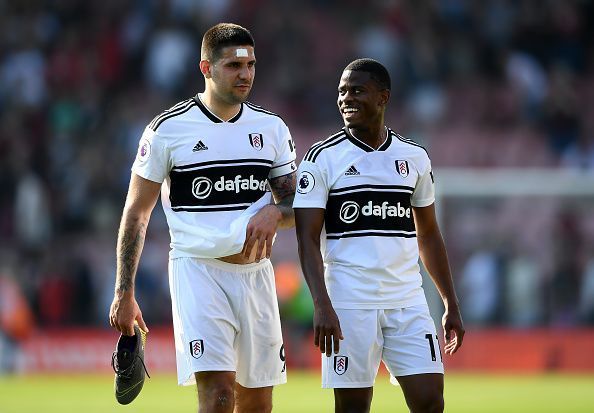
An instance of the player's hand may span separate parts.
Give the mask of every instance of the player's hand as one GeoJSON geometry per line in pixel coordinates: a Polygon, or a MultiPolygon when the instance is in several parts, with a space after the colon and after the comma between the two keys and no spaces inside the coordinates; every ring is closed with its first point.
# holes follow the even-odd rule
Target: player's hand
{"type": "Polygon", "coordinates": [[[321,353],[325,353],[327,357],[331,356],[333,349],[335,354],[339,353],[340,341],[344,339],[342,334],[339,320],[337,315],[332,306],[329,304],[327,305],[319,306],[315,306],[314,311],[314,345],[319,347],[321,353]]]}
{"type": "Polygon", "coordinates": [[[143,319],[141,311],[138,304],[133,295],[125,295],[119,296],[116,294],[110,308],[109,321],[111,326],[125,335],[130,336],[134,336],[134,321],[137,321],[139,326],[143,331],[147,332],[149,331],[143,319]]]}
{"type": "Polygon", "coordinates": [[[444,349],[446,354],[453,355],[462,345],[465,332],[461,315],[458,307],[453,309],[446,309],[442,319],[442,323],[445,337],[445,345],[444,349]]]}
{"type": "Polygon", "coordinates": [[[250,220],[247,226],[246,233],[246,240],[242,252],[245,258],[249,258],[256,241],[258,244],[255,256],[258,262],[262,256],[264,247],[266,247],[266,258],[270,258],[272,247],[272,242],[277,230],[278,224],[282,218],[282,214],[276,206],[271,204],[265,206],[256,213],[250,220]]]}

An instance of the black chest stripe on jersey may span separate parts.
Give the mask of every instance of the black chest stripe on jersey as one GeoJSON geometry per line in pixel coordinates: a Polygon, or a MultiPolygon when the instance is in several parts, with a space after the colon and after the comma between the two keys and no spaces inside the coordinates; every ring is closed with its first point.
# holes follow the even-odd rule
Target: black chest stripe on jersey
{"type": "Polygon", "coordinates": [[[397,185],[381,185],[365,184],[360,185],[355,185],[347,187],[341,188],[332,189],[328,192],[330,196],[343,193],[358,192],[368,190],[391,191],[412,193],[414,189],[413,187],[397,185]]]}
{"type": "Polygon", "coordinates": [[[218,160],[184,165],[176,166],[172,167],[172,171],[182,171],[187,170],[200,169],[206,167],[210,167],[218,165],[228,165],[229,167],[245,165],[267,166],[271,166],[273,162],[272,160],[264,159],[234,159],[230,160],[218,160]]]}
{"type": "Polygon", "coordinates": [[[267,178],[270,172],[270,163],[228,164],[223,164],[219,161],[215,162],[202,163],[200,167],[189,169],[174,168],[170,174],[170,203],[173,211],[205,212],[239,210],[244,210],[259,199],[267,192],[267,178]]]}
{"type": "Polygon", "coordinates": [[[404,237],[409,238],[416,237],[416,233],[410,200],[412,189],[393,189],[381,190],[376,188],[369,190],[354,190],[356,191],[330,194],[325,211],[325,225],[328,239],[336,239],[350,237],[379,236],[404,237]]]}

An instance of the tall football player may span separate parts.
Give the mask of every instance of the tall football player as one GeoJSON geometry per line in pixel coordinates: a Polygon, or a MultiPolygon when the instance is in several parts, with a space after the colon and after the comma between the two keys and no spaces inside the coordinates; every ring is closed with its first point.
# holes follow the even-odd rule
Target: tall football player
{"type": "Polygon", "coordinates": [[[314,341],[322,353],[322,387],[334,389],[336,412],[369,412],[375,379],[381,360],[402,387],[409,409],[413,412],[443,412],[443,366],[438,336],[425,299],[418,262],[419,255],[441,294],[445,307],[443,322],[446,340],[445,353],[455,353],[463,342],[464,330],[444,245],[435,216],[433,175],[427,152],[417,144],[404,138],[384,125],[384,112],[390,96],[390,77],[384,66],[371,59],[359,59],[349,64],[342,73],[338,89],[338,107],[346,125],[339,132],[312,146],[299,167],[297,193],[294,203],[301,264],[314,302],[314,341]],[[325,226],[325,246],[322,258],[320,238],[325,226]]]}
{"type": "MultiPolygon", "coordinates": [[[[295,188],[295,149],[288,128],[279,116],[246,101],[254,80],[256,62],[253,39],[249,31],[235,24],[219,24],[207,30],[202,41],[200,69],[205,79],[205,91],[181,102],[154,118],[146,128],[140,140],[138,155],[132,167],[132,176],[118,236],[115,296],[110,311],[110,324],[122,333],[121,342],[134,335],[139,328],[146,332],[146,326],[134,294],[134,280],[150,215],[160,193],[171,236],[169,271],[178,376],[179,384],[197,384],[200,412],[270,412],[272,407],[272,386],[286,382],[284,350],[272,267],[269,258],[277,228],[289,228],[295,224],[291,206],[295,188]]],[[[120,351],[116,349],[116,396],[129,390],[135,384],[126,373],[125,347],[120,351]]],[[[139,358],[131,358],[139,365],[139,358]]]]}

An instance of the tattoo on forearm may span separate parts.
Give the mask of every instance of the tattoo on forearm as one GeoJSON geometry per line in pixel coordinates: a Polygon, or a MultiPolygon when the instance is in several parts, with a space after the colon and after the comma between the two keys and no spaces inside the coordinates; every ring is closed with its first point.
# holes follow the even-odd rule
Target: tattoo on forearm
{"type": "Polygon", "coordinates": [[[121,229],[119,237],[118,248],[118,269],[115,289],[120,292],[124,292],[129,290],[133,287],[136,270],[144,242],[146,231],[146,224],[140,223],[137,228],[127,226],[121,229]]]}
{"type": "Polygon", "coordinates": [[[294,196],[296,188],[296,173],[295,172],[275,178],[269,180],[270,187],[276,201],[279,203],[287,197],[294,196]]]}
{"type": "Polygon", "coordinates": [[[292,208],[292,205],[295,194],[296,184],[296,172],[292,173],[275,178],[269,180],[271,190],[274,196],[276,203],[276,205],[280,211],[283,217],[280,227],[283,228],[292,227],[294,224],[294,212],[292,208]]]}

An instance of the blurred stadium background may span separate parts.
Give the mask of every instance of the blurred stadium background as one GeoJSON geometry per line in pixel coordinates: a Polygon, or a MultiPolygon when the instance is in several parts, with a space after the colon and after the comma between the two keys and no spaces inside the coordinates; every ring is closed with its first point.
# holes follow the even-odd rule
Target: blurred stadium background
{"type": "MultiPolygon", "coordinates": [[[[107,316],[114,286],[116,233],[136,147],[143,128],[157,113],[204,88],[198,67],[201,33],[218,21],[233,21],[248,27],[256,37],[257,77],[250,100],[280,114],[291,129],[300,158],[312,143],[329,135],[342,125],[335,103],[338,79],[344,66],[355,57],[374,57],[391,69],[393,90],[386,121],[394,130],[425,145],[431,155],[439,192],[438,210],[468,333],[462,352],[445,361],[449,372],[491,374],[578,374],[591,380],[594,375],[594,46],[594,2],[583,0],[417,0],[324,1],[224,0],[24,0],[0,3],[0,374],[7,378],[54,372],[109,373],[109,360],[117,335],[108,327],[107,316]]],[[[168,231],[160,205],[153,214],[137,280],[137,295],[150,330],[148,365],[152,372],[171,373],[174,368],[167,272],[168,231]]],[[[294,232],[280,232],[273,254],[290,368],[317,368],[319,361],[310,336],[312,304],[298,266],[294,232]]],[[[441,316],[440,302],[430,282],[425,282],[427,294],[437,324],[441,316]]]]}

